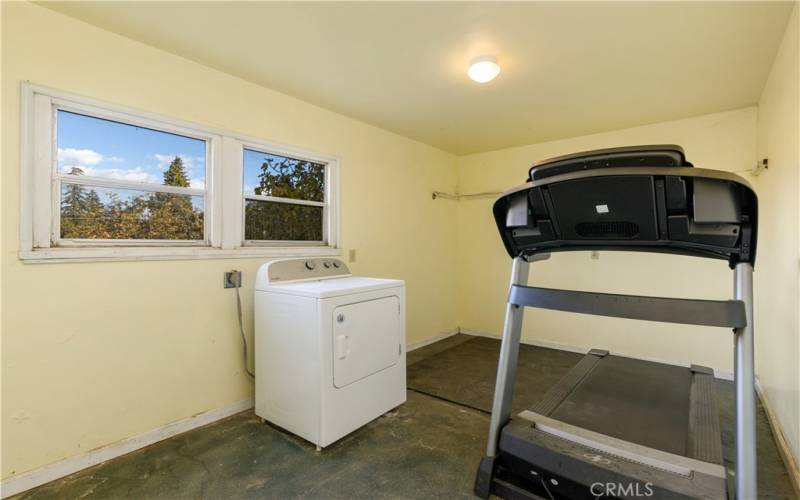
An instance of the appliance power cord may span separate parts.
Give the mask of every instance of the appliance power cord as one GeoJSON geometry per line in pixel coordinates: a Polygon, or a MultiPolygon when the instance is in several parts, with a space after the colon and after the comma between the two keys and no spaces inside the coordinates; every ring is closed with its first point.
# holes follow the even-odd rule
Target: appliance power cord
{"type": "Polygon", "coordinates": [[[251,379],[255,380],[255,375],[249,368],[248,357],[248,345],[247,343],[243,325],[242,310],[242,306],[241,299],[239,291],[239,287],[235,287],[236,292],[237,304],[237,313],[238,317],[239,329],[243,345],[243,358],[245,370],[247,374],[251,379]]]}

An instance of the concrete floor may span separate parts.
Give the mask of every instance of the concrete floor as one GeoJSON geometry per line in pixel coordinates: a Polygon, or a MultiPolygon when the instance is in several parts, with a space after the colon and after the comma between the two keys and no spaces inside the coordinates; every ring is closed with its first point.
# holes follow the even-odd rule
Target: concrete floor
{"type": "MultiPolygon", "coordinates": [[[[249,411],[181,435],[18,495],[15,499],[108,499],[337,498],[470,498],[475,469],[484,449],[488,417],[484,409],[490,400],[498,345],[496,341],[459,335],[409,353],[409,390],[407,403],[318,453],[312,445],[261,422],[249,411]],[[455,404],[427,394],[432,394],[463,403],[455,404]]],[[[520,382],[515,393],[515,407],[525,406],[531,394],[544,390],[581,357],[572,353],[525,346],[520,356],[520,382]]],[[[762,411],[759,415],[759,481],[761,498],[795,498],[762,411]]],[[[732,427],[732,391],[729,383],[720,383],[722,428],[732,427]]],[[[727,456],[731,450],[731,437],[728,431],[723,438],[727,456]]]]}

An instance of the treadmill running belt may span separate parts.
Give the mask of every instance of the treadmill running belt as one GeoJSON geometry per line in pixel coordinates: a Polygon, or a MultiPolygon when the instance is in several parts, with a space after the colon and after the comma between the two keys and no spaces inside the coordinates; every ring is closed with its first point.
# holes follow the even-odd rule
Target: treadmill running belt
{"type": "Polygon", "coordinates": [[[691,383],[691,371],[685,368],[615,356],[605,356],[594,368],[548,416],[569,424],[642,445],[683,456],[687,455],[687,437],[689,433],[689,418],[691,383]]]}

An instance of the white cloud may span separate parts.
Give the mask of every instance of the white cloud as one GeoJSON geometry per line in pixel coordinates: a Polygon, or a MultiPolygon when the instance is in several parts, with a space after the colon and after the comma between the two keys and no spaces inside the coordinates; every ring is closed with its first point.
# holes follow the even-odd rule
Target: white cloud
{"type": "Polygon", "coordinates": [[[204,179],[190,179],[190,187],[196,189],[203,189],[205,188],[205,184],[204,179]]]}
{"type": "Polygon", "coordinates": [[[191,170],[194,165],[195,158],[184,154],[154,154],[154,156],[158,162],[159,168],[163,169],[167,168],[176,157],[180,157],[183,161],[184,166],[187,170],[191,170]]]}
{"type": "Polygon", "coordinates": [[[125,161],[122,157],[115,156],[105,157],[102,153],[89,149],[63,148],[58,148],[57,157],[59,164],[66,164],[83,168],[87,166],[97,165],[104,162],[115,163],[121,163],[125,161]]]}
{"type": "Polygon", "coordinates": [[[137,182],[148,183],[161,184],[162,180],[161,178],[145,171],[142,167],[138,167],[131,169],[119,169],[99,168],[77,165],[63,165],[61,171],[68,174],[73,167],[79,167],[83,171],[84,175],[89,176],[137,182]]]}
{"type": "Polygon", "coordinates": [[[78,166],[95,165],[102,162],[104,158],[103,154],[90,149],[58,148],[58,159],[59,163],[70,163],[78,166]]]}

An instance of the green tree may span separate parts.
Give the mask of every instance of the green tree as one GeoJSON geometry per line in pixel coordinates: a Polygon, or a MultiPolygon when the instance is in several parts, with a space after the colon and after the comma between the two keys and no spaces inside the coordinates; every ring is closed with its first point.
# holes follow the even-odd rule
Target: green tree
{"type": "MultiPolygon", "coordinates": [[[[114,191],[105,192],[105,200],[94,190],[72,183],[62,186],[61,219],[61,237],[80,239],[135,239],[198,240],[204,237],[203,211],[195,208],[190,195],[170,193],[148,193],[123,199],[114,191]]],[[[177,155],[163,174],[163,185],[189,188],[190,184],[182,159],[177,155]]],[[[69,172],[73,175],[83,175],[83,169],[75,167],[69,172]]]]}
{"type": "Polygon", "coordinates": [[[165,185],[183,187],[189,187],[190,183],[186,173],[183,161],[179,156],[176,156],[163,175],[163,184],[165,185]]]}
{"type": "MultiPolygon", "coordinates": [[[[149,215],[148,222],[149,229],[147,237],[153,239],[203,239],[203,214],[193,206],[191,196],[169,193],[155,193],[150,199],[148,210],[149,215]]],[[[163,174],[163,185],[183,187],[189,187],[190,183],[182,159],[177,155],[163,174]]]]}
{"type": "Polygon", "coordinates": [[[282,157],[267,157],[262,164],[259,176],[259,185],[255,189],[255,194],[260,195],[315,201],[324,201],[324,178],[325,174],[324,165],[319,164],[308,161],[282,157]]]}
{"type": "MultiPolygon", "coordinates": [[[[323,211],[321,207],[262,201],[248,200],[245,207],[245,239],[252,240],[321,241],[323,237],[322,224],[323,211]]],[[[325,169],[324,165],[308,161],[284,157],[269,156],[264,158],[259,175],[259,184],[254,190],[255,194],[260,195],[312,201],[324,201],[325,179],[325,169]]]]}
{"type": "Polygon", "coordinates": [[[81,232],[85,235],[81,238],[104,239],[113,237],[113,231],[109,231],[108,224],[109,220],[106,214],[106,208],[102,202],[96,190],[92,189],[86,193],[86,205],[81,226],[81,232]]]}
{"type": "MultiPolygon", "coordinates": [[[[86,195],[82,187],[78,184],[67,184],[62,188],[63,192],[61,204],[62,228],[62,233],[65,228],[70,232],[74,226],[81,218],[86,205],[86,195]]],[[[70,175],[83,175],[84,173],[82,169],[78,167],[72,167],[70,171],[70,175]]]]}
{"type": "MultiPolygon", "coordinates": [[[[87,191],[79,184],[65,183],[62,188],[61,213],[61,237],[66,238],[76,238],[83,230],[83,225],[85,224],[87,212],[87,191]]],[[[77,176],[83,175],[84,171],[79,167],[71,167],[69,174],[77,176]]]]}

